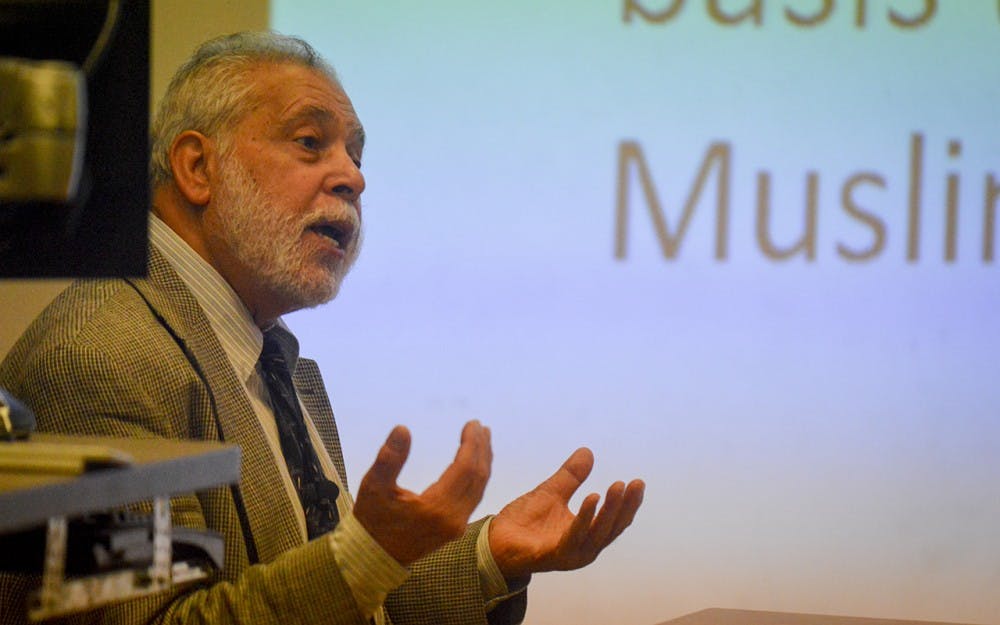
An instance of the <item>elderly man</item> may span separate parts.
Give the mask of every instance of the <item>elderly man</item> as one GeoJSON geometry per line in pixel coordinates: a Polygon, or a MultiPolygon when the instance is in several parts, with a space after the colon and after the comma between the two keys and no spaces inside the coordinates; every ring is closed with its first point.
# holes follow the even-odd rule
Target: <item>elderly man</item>
{"type": "MultiPolygon", "coordinates": [[[[598,510],[599,495],[591,493],[574,516],[566,504],[590,471],[594,459],[586,448],[576,451],[553,476],[488,519],[468,524],[491,472],[490,431],[477,422],[466,423],[454,461],[424,493],[409,492],[395,482],[409,452],[410,434],[404,426],[393,429],[351,501],[333,415],[314,362],[298,358],[298,345],[279,316],[331,300],[359,251],[364,131],[332,69],[303,41],[269,33],[246,33],[206,42],[174,77],[153,125],[151,243],[148,279],[84,281],[69,288],[33,324],[0,369],[0,383],[34,407],[42,429],[82,434],[222,440],[240,445],[244,456],[240,485],[174,499],[176,523],[219,530],[225,538],[226,568],[213,584],[113,606],[91,615],[110,622],[383,623],[453,623],[516,622],[523,618],[526,580],[535,572],[586,566],[630,524],[642,500],[643,482],[613,483],[598,510]]],[[[6,577],[2,590],[3,622],[21,620],[25,581],[6,577]]]]}

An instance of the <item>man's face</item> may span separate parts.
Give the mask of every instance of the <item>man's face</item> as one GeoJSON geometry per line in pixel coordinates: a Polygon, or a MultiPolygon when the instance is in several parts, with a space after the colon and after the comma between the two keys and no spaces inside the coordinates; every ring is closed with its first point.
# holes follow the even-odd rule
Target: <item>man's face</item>
{"type": "Polygon", "coordinates": [[[230,151],[220,157],[215,188],[205,215],[205,225],[216,266],[239,294],[259,323],[287,312],[324,303],[336,295],[340,283],[358,254],[361,234],[360,195],[366,185],[359,169],[364,137],[348,97],[323,75],[307,68],[290,64],[266,64],[253,71],[260,103],[231,130],[230,151]]]}

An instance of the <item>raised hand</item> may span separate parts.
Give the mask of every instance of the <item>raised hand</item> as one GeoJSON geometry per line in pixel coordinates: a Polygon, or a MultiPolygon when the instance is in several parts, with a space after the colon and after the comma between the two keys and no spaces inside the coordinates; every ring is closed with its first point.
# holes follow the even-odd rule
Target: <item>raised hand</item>
{"type": "Polygon", "coordinates": [[[353,514],[371,535],[388,553],[405,566],[461,535],[465,530],[469,517],[481,499],[490,474],[492,455],[489,429],[473,420],[464,426],[459,447],[454,460],[435,483],[419,494],[401,488],[396,481],[409,453],[411,440],[409,431],[403,426],[395,427],[380,450],[374,464],[361,481],[354,508],[353,514]]]}
{"type": "Polygon", "coordinates": [[[590,449],[582,448],[575,451],[553,475],[534,489],[510,503],[492,520],[489,535],[491,551],[500,570],[508,580],[532,573],[553,570],[570,570],[580,568],[592,562],[604,548],[619,536],[632,521],[642,501],[645,483],[636,479],[626,485],[619,480],[609,487],[602,508],[598,511],[599,494],[591,493],[583,501],[576,516],[568,508],[568,501],[590,474],[594,460],[590,449]]]}

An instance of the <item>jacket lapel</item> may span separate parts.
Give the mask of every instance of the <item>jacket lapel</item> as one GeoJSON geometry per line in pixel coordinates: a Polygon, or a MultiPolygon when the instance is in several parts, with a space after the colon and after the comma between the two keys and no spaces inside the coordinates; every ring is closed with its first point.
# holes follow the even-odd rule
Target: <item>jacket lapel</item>
{"type": "Polygon", "coordinates": [[[244,383],[239,380],[208,320],[193,295],[163,256],[151,246],[148,278],[129,280],[173,335],[194,369],[204,381],[213,399],[215,426],[224,441],[239,445],[241,452],[241,477],[239,489],[252,536],[246,537],[248,543],[253,540],[260,562],[270,562],[282,553],[302,543],[298,522],[261,426],[247,396],[244,383]]]}
{"type": "Polygon", "coordinates": [[[318,366],[315,362],[309,359],[299,358],[293,376],[293,380],[300,399],[304,405],[332,460],[340,478],[341,483],[346,489],[348,485],[342,449],[333,413],[318,366]]]}

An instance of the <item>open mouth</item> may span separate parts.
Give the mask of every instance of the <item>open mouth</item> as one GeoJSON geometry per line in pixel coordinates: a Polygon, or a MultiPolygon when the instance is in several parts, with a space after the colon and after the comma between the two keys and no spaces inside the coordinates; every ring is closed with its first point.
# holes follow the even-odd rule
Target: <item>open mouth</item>
{"type": "Polygon", "coordinates": [[[344,222],[324,222],[312,225],[308,229],[326,238],[332,242],[341,250],[346,250],[354,236],[355,226],[351,223],[346,221],[344,222]]]}

